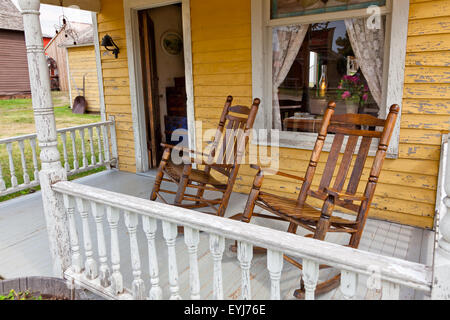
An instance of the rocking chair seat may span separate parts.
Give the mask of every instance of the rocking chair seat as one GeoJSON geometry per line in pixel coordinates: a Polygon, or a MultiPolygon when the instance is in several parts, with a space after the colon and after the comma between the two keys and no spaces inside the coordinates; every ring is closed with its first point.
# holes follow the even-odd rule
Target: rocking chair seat
{"type": "MultiPolygon", "coordinates": [[[[258,202],[266,207],[271,212],[281,217],[293,219],[301,223],[309,225],[315,225],[320,219],[321,215],[321,211],[305,203],[303,206],[299,206],[296,200],[267,193],[260,191],[258,198],[258,202]]],[[[335,216],[332,216],[330,220],[333,227],[338,228],[340,232],[354,232],[353,229],[347,229],[347,227],[354,227],[358,222],[335,216]]],[[[334,230],[330,230],[332,233],[334,230]]]]}
{"type": "MultiPolygon", "coordinates": [[[[224,184],[216,179],[212,175],[208,174],[203,171],[195,169],[192,169],[189,177],[189,181],[198,183],[202,184],[211,185],[218,189],[224,190],[227,188],[227,184],[224,184]]],[[[165,168],[166,173],[174,180],[179,184],[183,171],[184,164],[177,165],[173,163],[173,162],[169,160],[165,168]]]]}

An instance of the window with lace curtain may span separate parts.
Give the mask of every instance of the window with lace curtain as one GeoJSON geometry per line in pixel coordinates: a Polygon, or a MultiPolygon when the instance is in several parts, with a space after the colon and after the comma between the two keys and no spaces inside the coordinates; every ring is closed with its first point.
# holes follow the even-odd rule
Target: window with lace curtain
{"type": "MultiPolygon", "coordinates": [[[[400,59],[406,53],[406,36],[408,16],[393,5],[392,0],[373,1],[361,0],[252,0],[253,19],[261,14],[261,36],[253,34],[253,47],[264,51],[260,57],[264,70],[258,70],[258,52],[253,54],[253,88],[256,96],[260,87],[264,106],[264,115],[260,118],[258,127],[279,131],[279,146],[312,149],[328,101],[337,101],[336,114],[359,113],[370,114],[377,117],[385,118],[390,105],[394,103],[401,104],[401,98],[403,83],[394,83],[394,77],[389,78],[389,74],[401,74],[405,62],[400,59]],[[398,40],[397,46],[404,46],[396,50],[390,45],[394,38],[398,40]],[[393,53],[403,62],[403,66],[392,58],[393,53]],[[399,15],[398,22],[394,22],[393,14],[399,15]],[[257,5],[258,1],[262,4],[258,14],[257,5]]],[[[398,150],[398,145],[393,138],[392,157],[398,150]]],[[[398,0],[401,5],[409,4],[409,0],[398,0]]],[[[252,22],[254,31],[257,23],[252,22]]]]}

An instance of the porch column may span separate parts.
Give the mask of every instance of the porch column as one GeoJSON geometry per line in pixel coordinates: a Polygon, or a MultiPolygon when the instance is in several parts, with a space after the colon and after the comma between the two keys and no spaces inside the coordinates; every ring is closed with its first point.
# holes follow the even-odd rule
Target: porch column
{"type": "Polygon", "coordinates": [[[41,170],[39,174],[41,186],[43,204],[53,264],[54,276],[63,277],[63,273],[70,265],[70,246],[67,222],[62,197],[58,196],[51,188],[52,184],[60,181],[67,180],[67,175],[60,162],[60,157],[57,147],[57,134],[51,93],[49,72],[44,51],[42,34],[39,16],[40,0],[19,0],[19,5],[22,11],[26,44],[32,99],[37,136],[40,148],[41,170]]]}
{"type": "Polygon", "coordinates": [[[444,188],[447,196],[444,201],[447,211],[442,213],[443,217],[440,217],[439,225],[440,239],[436,248],[433,266],[434,275],[433,279],[432,298],[434,300],[450,300],[450,157],[449,152],[450,148],[447,148],[446,163],[444,182],[444,188]]]}

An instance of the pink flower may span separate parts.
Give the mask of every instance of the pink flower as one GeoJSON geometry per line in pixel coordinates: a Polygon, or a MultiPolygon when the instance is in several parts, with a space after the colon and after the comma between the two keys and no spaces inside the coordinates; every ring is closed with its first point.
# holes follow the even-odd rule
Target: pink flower
{"type": "Polygon", "coordinates": [[[341,83],[338,87],[338,89],[342,89],[343,87],[341,83]]]}
{"type": "Polygon", "coordinates": [[[347,99],[347,98],[351,97],[351,93],[349,91],[345,91],[342,95],[342,99],[347,99]]]}
{"type": "Polygon", "coordinates": [[[368,99],[368,94],[367,93],[362,96],[363,101],[367,101],[368,99]]]}

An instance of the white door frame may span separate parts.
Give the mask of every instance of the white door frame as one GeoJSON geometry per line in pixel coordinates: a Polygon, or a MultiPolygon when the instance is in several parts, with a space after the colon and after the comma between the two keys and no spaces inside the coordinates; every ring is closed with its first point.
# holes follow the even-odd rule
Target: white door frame
{"type": "Polygon", "coordinates": [[[182,3],[183,37],[185,65],[186,91],[187,95],[187,110],[189,141],[189,146],[191,150],[195,150],[195,129],[194,96],[192,62],[191,28],[190,17],[190,0],[123,0],[127,48],[128,48],[128,61],[130,88],[130,94],[135,146],[136,168],[136,172],[144,172],[148,170],[149,162],[147,148],[147,136],[145,120],[144,99],[144,93],[142,83],[142,72],[139,34],[138,11],[174,4],[182,3]]]}

